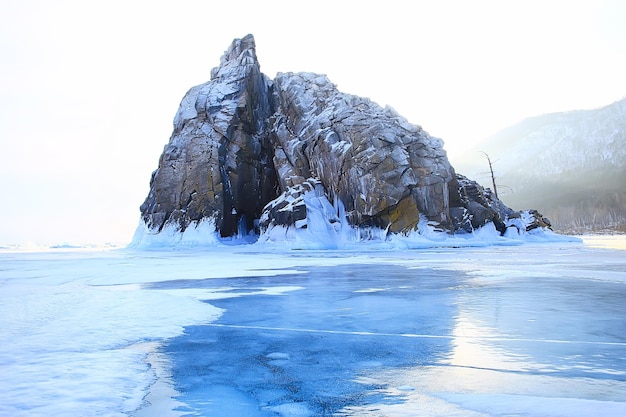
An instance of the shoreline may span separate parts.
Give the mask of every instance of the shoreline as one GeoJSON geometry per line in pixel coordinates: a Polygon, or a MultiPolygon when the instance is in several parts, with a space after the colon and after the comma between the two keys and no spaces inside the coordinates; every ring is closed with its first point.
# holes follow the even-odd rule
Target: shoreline
{"type": "Polygon", "coordinates": [[[577,237],[581,238],[584,244],[590,247],[603,249],[622,250],[626,250],[626,235],[580,235],[577,237]]]}
{"type": "Polygon", "coordinates": [[[149,342],[142,344],[146,351],[146,356],[145,361],[150,367],[149,372],[153,372],[154,380],[147,388],[146,393],[142,400],[142,405],[136,410],[129,414],[135,417],[152,417],[156,415],[163,417],[180,417],[187,413],[183,411],[175,411],[180,407],[186,407],[184,403],[177,401],[176,397],[181,394],[173,387],[170,368],[166,355],[158,351],[160,344],[156,342],[149,342]]]}

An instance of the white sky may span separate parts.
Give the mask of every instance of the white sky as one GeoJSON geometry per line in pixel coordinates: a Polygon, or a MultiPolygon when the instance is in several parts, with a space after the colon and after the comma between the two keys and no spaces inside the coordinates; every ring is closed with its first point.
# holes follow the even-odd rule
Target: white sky
{"type": "Polygon", "coordinates": [[[466,146],[526,117],[544,113],[602,106],[626,97],[626,2],[618,0],[560,1],[356,1],[222,1],[196,0],[162,1],[0,0],[0,243],[32,241],[39,243],[129,241],[139,220],[139,206],[147,194],[149,178],[170,135],[175,111],[188,88],[206,81],[232,39],[253,33],[262,71],[272,78],[279,71],[307,71],[326,73],[341,91],[371,98],[382,105],[389,104],[405,117],[445,141],[452,163],[460,159],[466,146]]]}

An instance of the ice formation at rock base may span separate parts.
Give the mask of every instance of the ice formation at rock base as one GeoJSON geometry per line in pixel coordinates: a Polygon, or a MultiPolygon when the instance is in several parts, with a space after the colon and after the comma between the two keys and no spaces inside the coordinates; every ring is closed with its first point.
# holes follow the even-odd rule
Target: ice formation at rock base
{"type": "Polygon", "coordinates": [[[412,124],[389,107],[383,108],[367,99],[339,92],[325,75],[309,73],[279,73],[272,81],[261,72],[252,35],[240,39],[235,39],[222,58],[220,66],[212,70],[210,81],[190,89],[183,99],[174,120],[174,131],[161,156],[157,170],[152,175],[149,194],[141,207],[142,220],[134,240],[134,245],[198,244],[257,239],[261,242],[309,242],[308,246],[335,247],[359,241],[385,241],[392,237],[424,236],[470,234],[490,224],[502,235],[523,235],[536,228],[548,230],[551,223],[537,212],[511,210],[487,189],[456,172],[449,162],[441,140],[431,136],[420,127],[412,124]]]}

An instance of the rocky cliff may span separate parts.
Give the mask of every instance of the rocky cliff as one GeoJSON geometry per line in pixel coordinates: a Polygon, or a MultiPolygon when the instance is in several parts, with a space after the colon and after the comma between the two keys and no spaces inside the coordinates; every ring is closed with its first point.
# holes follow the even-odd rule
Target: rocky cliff
{"type": "Polygon", "coordinates": [[[248,228],[267,203],[276,196],[277,181],[271,160],[273,152],[268,146],[267,136],[268,122],[272,112],[269,91],[270,81],[260,72],[253,37],[235,40],[222,58],[220,66],[212,71],[210,82],[192,88],[184,97],[174,120],[173,134],[160,159],[158,168],[152,175],[150,192],[140,209],[146,225],[152,230],[160,230],[167,224],[174,224],[183,231],[192,223],[207,218],[215,219],[217,228],[223,236],[229,236],[237,232],[241,221],[248,228]]]}
{"type": "Polygon", "coordinates": [[[507,227],[520,227],[517,214],[476,183],[456,174],[448,160],[441,140],[433,137],[389,108],[383,108],[367,99],[339,92],[325,75],[306,73],[280,73],[273,81],[261,73],[253,37],[249,35],[233,41],[207,83],[192,88],[185,96],[175,117],[173,133],[161,156],[158,168],[152,175],[149,194],[141,207],[142,220],[146,233],[156,235],[166,229],[182,232],[206,223],[223,237],[252,233],[261,234],[269,239],[289,239],[290,233],[299,230],[337,231],[346,227],[356,230],[378,230],[387,233],[408,233],[426,227],[448,232],[470,231],[492,221],[503,234],[507,227]]]}

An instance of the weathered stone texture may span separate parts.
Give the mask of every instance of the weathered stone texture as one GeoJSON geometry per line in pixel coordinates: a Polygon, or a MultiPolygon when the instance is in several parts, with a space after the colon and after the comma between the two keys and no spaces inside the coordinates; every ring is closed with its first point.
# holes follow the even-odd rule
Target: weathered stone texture
{"type": "Polygon", "coordinates": [[[383,108],[367,99],[339,92],[326,76],[312,73],[281,73],[272,81],[261,73],[252,35],[234,41],[222,58],[220,66],[211,70],[211,81],[192,88],[184,97],[174,120],[173,133],[161,156],[158,168],[152,175],[150,193],[141,207],[142,218],[150,230],[159,232],[165,225],[174,225],[182,231],[192,223],[211,218],[222,236],[229,236],[256,228],[266,229],[273,226],[306,227],[307,211],[316,204],[330,224],[344,216],[352,226],[364,228],[377,227],[393,233],[403,233],[416,230],[423,220],[446,231],[471,231],[491,221],[503,232],[506,228],[505,219],[514,212],[476,183],[456,174],[448,160],[441,140],[433,137],[389,108],[383,108]],[[314,191],[316,198],[307,200],[306,193],[314,191]]]}
{"type": "Polygon", "coordinates": [[[431,137],[419,127],[411,124],[390,108],[382,108],[369,100],[339,92],[325,76],[308,73],[284,73],[274,78],[274,98],[276,105],[271,132],[271,142],[276,151],[274,162],[279,174],[280,188],[285,189],[307,178],[318,178],[325,187],[330,201],[340,199],[345,207],[348,218],[353,225],[376,225],[384,228],[388,226],[392,232],[408,231],[416,227],[421,213],[434,221],[447,223],[448,183],[454,179],[454,172],[447,159],[441,140],[431,137]]]}
{"type": "Polygon", "coordinates": [[[174,120],[174,132],[161,157],[158,169],[153,173],[150,193],[141,208],[144,221],[152,229],[161,229],[166,223],[176,223],[183,231],[191,222],[210,217],[215,219],[218,228],[223,236],[231,236],[241,226],[249,229],[265,204],[275,197],[276,181],[275,172],[271,165],[271,151],[265,142],[267,121],[272,112],[269,100],[269,80],[262,74],[256,57],[254,39],[249,35],[240,40],[235,40],[222,58],[221,65],[213,70],[209,82],[192,88],[184,97],[174,120]]]}

